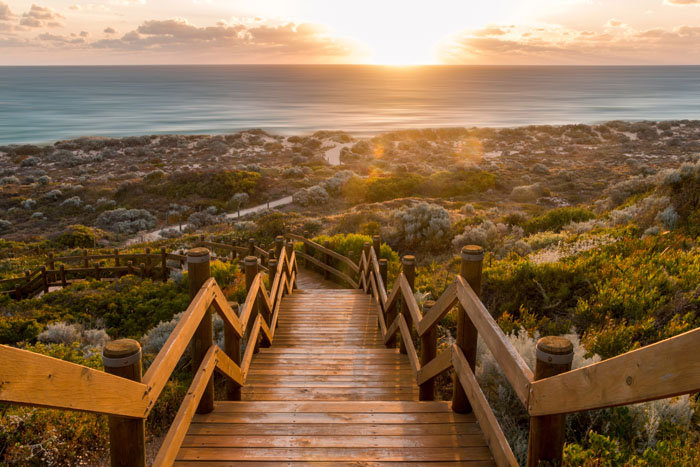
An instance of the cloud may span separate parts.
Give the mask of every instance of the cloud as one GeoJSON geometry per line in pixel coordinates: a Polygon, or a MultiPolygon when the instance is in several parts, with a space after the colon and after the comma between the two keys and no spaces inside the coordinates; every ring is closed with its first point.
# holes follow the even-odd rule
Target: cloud
{"type": "Polygon", "coordinates": [[[76,44],[84,44],[85,42],[84,38],[72,38],[60,35],[56,35],[48,33],[42,33],[37,38],[41,41],[49,42],[53,43],[76,44]]]}
{"type": "Polygon", "coordinates": [[[12,11],[10,10],[9,5],[3,2],[0,2],[0,20],[3,21],[10,21],[16,18],[16,17],[12,11]]]}
{"type": "Polygon", "coordinates": [[[495,36],[499,36],[507,34],[507,31],[499,27],[493,26],[474,31],[473,35],[481,37],[495,36]]]}
{"type": "Polygon", "coordinates": [[[82,6],[79,4],[74,4],[68,7],[71,10],[76,11],[80,11],[82,10],[82,6]]]}
{"type": "Polygon", "coordinates": [[[115,29],[111,27],[106,27],[103,32],[106,34],[115,34],[116,32],[116,30],[115,29]]]}
{"type": "Polygon", "coordinates": [[[50,8],[33,4],[28,12],[24,13],[20,21],[20,25],[33,28],[37,28],[46,26],[51,27],[59,27],[63,25],[57,20],[65,19],[65,17],[50,8]]]}
{"type": "Polygon", "coordinates": [[[625,27],[626,25],[623,21],[616,19],[612,18],[614,19],[610,19],[607,23],[607,26],[612,27],[625,27]]]}
{"type": "Polygon", "coordinates": [[[700,0],[665,0],[665,3],[669,5],[679,6],[694,5],[700,5],[700,0]]]}
{"type": "Polygon", "coordinates": [[[507,35],[483,37],[480,31],[465,31],[449,38],[442,43],[438,56],[442,62],[450,64],[597,64],[694,64],[700,61],[700,27],[683,25],[670,29],[656,28],[644,30],[635,30],[629,27],[622,28],[618,27],[600,32],[585,30],[580,31],[558,27],[511,31],[507,35]]]}
{"type": "Polygon", "coordinates": [[[117,39],[104,39],[91,43],[92,47],[101,49],[130,50],[171,53],[175,52],[180,53],[193,52],[203,56],[207,54],[227,58],[231,61],[241,61],[321,62],[328,60],[337,60],[354,56],[360,48],[356,43],[331,36],[329,32],[319,25],[290,23],[274,25],[257,23],[253,24],[229,23],[219,22],[215,26],[197,27],[181,17],[167,20],[149,20],[117,39]]]}

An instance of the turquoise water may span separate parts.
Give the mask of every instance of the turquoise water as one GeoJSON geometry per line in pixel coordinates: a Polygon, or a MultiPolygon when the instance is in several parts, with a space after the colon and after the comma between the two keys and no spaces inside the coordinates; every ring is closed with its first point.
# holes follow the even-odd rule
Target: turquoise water
{"type": "Polygon", "coordinates": [[[359,134],[370,134],[391,129],[457,126],[510,126],[534,124],[591,123],[618,119],[636,120],[700,119],[700,67],[384,67],[362,66],[157,66],[149,67],[0,67],[0,144],[49,141],[84,136],[119,136],[165,133],[224,133],[257,127],[280,134],[304,134],[319,130],[340,129],[359,134]]]}

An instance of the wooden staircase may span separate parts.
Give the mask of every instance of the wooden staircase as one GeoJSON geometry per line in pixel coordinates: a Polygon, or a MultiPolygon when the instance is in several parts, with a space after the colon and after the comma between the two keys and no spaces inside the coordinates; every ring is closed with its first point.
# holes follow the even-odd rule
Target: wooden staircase
{"type": "MultiPolygon", "coordinates": [[[[359,465],[378,465],[384,462],[427,465],[494,465],[492,456],[474,416],[453,413],[448,402],[418,402],[418,389],[410,362],[398,349],[387,349],[378,326],[375,301],[360,289],[299,289],[282,299],[275,338],[271,347],[261,349],[255,356],[250,367],[240,402],[216,402],[213,413],[195,415],[176,459],[176,465],[359,465]]],[[[326,285],[319,275],[299,269],[299,284],[322,287],[326,285]]]]}

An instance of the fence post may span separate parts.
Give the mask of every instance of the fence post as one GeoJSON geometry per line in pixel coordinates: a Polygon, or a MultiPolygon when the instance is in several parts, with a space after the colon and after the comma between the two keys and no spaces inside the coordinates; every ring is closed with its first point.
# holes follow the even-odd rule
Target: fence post
{"type": "MultiPolygon", "coordinates": [[[[412,291],[414,291],[415,275],[415,257],[412,255],[405,255],[402,259],[403,272],[412,291]]],[[[413,334],[412,329],[412,319],[405,299],[402,296],[401,305],[401,314],[403,315],[410,333],[413,334]]],[[[400,351],[403,355],[407,353],[404,340],[402,335],[400,343],[400,351]]]]}
{"type": "Polygon", "coordinates": [[[145,250],[146,258],[145,262],[146,268],[144,271],[144,277],[150,277],[151,275],[151,250],[148,246],[145,250]]]}
{"type": "Polygon", "coordinates": [[[48,293],[49,291],[49,282],[47,273],[46,268],[45,266],[41,266],[41,273],[43,285],[43,289],[44,293],[48,293]]]}
{"type": "MultiPolygon", "coordinates": [[[[469,245],[462,248],[461,253],[461,263],[460,276],[466,280],[479,298],[481,295],[481,280],[483,261],[483,247],[474,245],[469,245]]],[[[463,308],[460,304],[458,310],[457,335],[456,343],[461,349],[470,365],[471,369],[475,371],[477,345],[478,332],[463,308]]],[[[459,413],[470,413],[472,409],[464,390],[456,375],[454,374],[452,410],[459,413]]]]}
{"type": "MultiPolygon", "coordinates": [[[[303,253],[310,256],[312,254],[308,245],[304,242],[302,245],[303,253]]],[[[311,262],[306,259],[304,259],[304,267],[308,269],[313,268],[311,262]]],[[[308,240],[309,240],[309,234],[308,230],[303,232],[303,237],[308,240]]]]}
{"type": "Polygon", "coordinates": [[[95,278],[98,281],[100,281],[101,277],[100,268],[100,266],[98,262],[97,262],[94,264],[95,278]]]}
{"type": "Polygon", "coordinates": [[[114,253],[115,267],[120,267],[119,249],[114,249],[113,252],[114,253]]]}
{"type": "Polygon", "coordinates": [[[275,237],[275,242],[274,240],[275,246],[275,256],[278,260],[281,256],[281,252],[284,245],[284,237],[280,235],[279,235],[275,237]]]}
{"type": "Polygon", "coordinates": [[[147,277],[147,272],[145,263],[140,263],[139,267],[140,269],[141,278],[144,279],[147,277]]]}
{"type": "MultiPolygon", "coordinates": [[[[268,278],[270,286],[269,294],[273,293],[272,287],[276,276],[278,264],[278,260],[275,258],[271,258],[268,262],[268,278]]],[[[274,303],[271,305],[274,306],[274,303]]]]}
{"type": "MultiPolygon", "coordinates": [[[[190,300],[195,297],[204,283],[211,277],[210,264],[210,251],[206,248],[196,247],[189,250],[187,254],[189,290],[190,300]]],[[[195,373],[200,366],[208,350],[213,344],[213,332],[212,311],[210,307],[205,313],[192,339],[191,345],[192,349],[192,369],[195,373]]],[[[196,412],[201,414],[210,413],[214,407],[214,382],[212,377],[209,381],[200,401],[196,412]]]]}
{"type": "MultiPolygon", "coordinates": [[[[421,367],[425,366],[436,357],[437,333],[437,326],[433,325],[426,333],[421,336],[421,344],[420,348],[421,352],[421,367]]],[[[419,400],[424,401],[430,401],[434,400],[434,377],[419,386],[419,400]]],[[[425,316],[435,304],[435,301],[429,300],[424,302],[423,309],[423,315],[425,316]]]]}
{"type": "MultiPolygon", "coordinates": [[[[241,360],[240,337],[235,332],[232,326],[224,321],[224,351],[234,363],[240,367],[241,360]]],[[[227,399],[231,401],[241,401],[241,386],[237,383],[227,378],[226,381],[226,387],[227,399]]],[[[231,306],[237,316],[239,313],[239,307],[237,303],[232,303],[231,306]]]]}
{"type": "Polygon", "coordinates": [[[59,267],[60,275],[61,287],[64,288],[67,286],[67,282],[65,272],[65,267],[62,263],[59,267]]]}
{"type": "MultiPolygon", "coordinates": [[[[325,265],[331,266],[331,258],[329,254],[325,253],[323,255],[323,260],[325,265]]],[[[329,271],[324,269],[324,279],[328,280],[330,277],[330,273],[329,271]]],[[[330,249],[330,243],[331,242],[328,241],[324,242],[324,246],[329,249],[330,249]]]]}
{"type": "Polygon", "coordinates": [[[373,241],[373,247],[377,258],[378,260],[380,255],[381,239],[379,235],[375,235],[372,237],[373,241]]]}
{"type": "Polygon", "coordinates": [[[133,261],[129,260],[127,263],[128,274],[131,275],[135,274],[134,273],[133,261]]]}
{"type": "Polygon", "coordinates": [[[255,251],[256,253],[255,246],[255,239],[250,237],[248,241],[249,249],[248,255],[251,256],[255,256],[255,251]]]}
{"type": "MultiPolygon", "coordinates": [[[[244,262],[246,289],[247,294],[250,294],[251,287],[258,272],[258,262],[257,257],[251,255],[246,257],[244,262]]],[[[254,303],[247,325],[246,334],[250,339],[250,333],[255,320],[259,313],[260,305],[257,294],[254,298],[254,303]]],[[[258,340],[257,339],[254,349],[254,353],[257,353],[259,348],[258,340]]]]}
{"type": "Polygon", "coordinates": [[[380,275],[385,289],[388,293],[388,261],[385,259],[380,259],[379,262],[379,269],[380,275]]]}
{"type": "Polygon", "coordinates": [[[167,282],[169,275],[167,264],[167,255],[165,247],[161,247],[161,264],[163,271],[163,282],[167,282]]]}
{"type": "MultiPolygon", "coordinates": [[[[565,414],[530,417],[530,424],[527,467],[537,467],[541,461],[556,466],[561,465],[563,455],[565,428],[565,414]]],[[[573,345],[568,339],[557,336],[548,336],[538,340],[536,350],[535,381],[560,374],[571,370],[573,355],[573,345]]]]}
{"type": "MultiPolygon", "coordinates": [[[[370,255],[371,243],[367,242],[366,241],[363,245],[363,252],[366,260],[364,268],[360,270],[361,275],[359,277],[359,282],[361,282],[362,276],[366,276],[366,273],[369,268],[369,259],[370,255]]],[[[370,293],[369,286],[367,289],[367,293],[370,293]]]]}
{"type": "Polygon", "coordinates": [[[83,255],[84,259],[83,260],[83,265],[85,269],[89,268],[88,250],[83,250],[83,255]]]}
{"type": "MultiPolygon", "coordinates": [[[[108,419],[110,442],[110,457],[112,466],[146,466],[145,451],[145,419],[110,415],[108,419]]],[[[105,372],[114,375],[138,382],[142,381],[141,348],[137,341],[130,339],[121,339],[106,343],[102,353],[105,372]]]]}
{"type": "Polygon", "coordinates": [[[51,270],[55,269],[55,263],[53,257],[54,259],[54,252],[52,251],[48,253],[48,265],[51,270]]]}

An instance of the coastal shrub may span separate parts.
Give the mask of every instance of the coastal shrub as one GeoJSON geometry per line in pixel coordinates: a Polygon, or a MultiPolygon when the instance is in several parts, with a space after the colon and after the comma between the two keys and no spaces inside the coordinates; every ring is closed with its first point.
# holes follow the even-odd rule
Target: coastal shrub
{"type": "Polygon", "coordinates": [[[27,210],[31,210],[35,208],[37,204],[37,202],[30,198],[21,202],[20,205],[23,209],[27,210]]]}
{"type": "Polygon", "coordinates": [[[415,174],[404,174],[402,175],[368,179],[366,182],[366,200],[370,202],[379,202],[399,198],[412,196],[418,194],[419,188],[423,182],[423,177],[415,174]]]}
{"type": "Polygon", "coordinates": [[[104,211],[98,217],[95,224],[98,228],[112,232],[119,233],[133,234],[137,232],[154,228],[157,221],[156,217],[144,209],[131,209],[119,208],[114,210],[104,211]]]}
{"type": "Polygon", "coordinates": [[[471,204],[468,203],[463,205],[460,209],[460,213],[464,214],[468,216],[473,216],[476,212],[475,207],[471,204]]]}
{"type": "Polygon", "coordinates": [[[522,255],[526,254],[530,251],[530,247],[525,243],[518,243],[523,237],[524,233],[521,227],[514,225],[509,225],[486,220],[478,225],[467,225],[462,233],[454,237],[452,244],[458,248],[468,245],[479,245],[488,251],[499,256],[503,256],[517,246],[518,253],[522,255]]]}
{"type": "Polygon", "coordinates": [[[432,174],[424,183],[420,190],[420,192],[428,196],[435,197],[447,198],[470,195],[470,194],[482,192],[495,187],[496,177],[491,173],[478,170],[468,169],[456,169],[458,170],[442,171],[432,174]]]}
{"type": "Polygon", "coordinates": [[[670,192],[670,196],[671,202],[681,221],[693,224],[698,224],[700,208],[700,161],[693,163],[684,163],[679,169],[668,172],[664,174],[663,184],[670,192]]]}
{"type": "Polygon", "coordinates": [[[21,184],[19,178],[13,175],[11,176],[7,176],[0,179],[0,186],[13,185],[17,185],[21,184]]]}
{"type": "Polygon", "coordinates": [[[322,183],[322,187],[326,190],[328,194],[332,195],[336,195],[340,194],[343,187],[346,182],[350,179],[355,176],[354,172],[348,170],[344,170],[338,172],[332,177],[328,179],[322,183]]]}
{"type": "Polygon", "coordinates": [[[79,248],[94,247],[98,240],[105,236],[105,232],[98,229],[92,228],[82,225],[69,225],[62,233],[52,240],[53,244],[61,248],[79,248]]]}
{"type": "Polygon", "coordinates": [[[64,200],[61,204],[61,207],[71,209],[76,209],[82,206],[83,202],[79,196],[74,196],[64,200]]]}
{"type": "Polygon", "coordinates": [[[295,193],[294,192],[293,198],[294,202],[306,207],[311,206],[317,206],[325,204],[329,201],[329,196],[326,190],[321,185],[316,185],[309,188],[303,188],[295,193]]]}
{"type": "Polygon", "coordinates": [[[550,192],[539,183],[534,184],[514,187],[512,191],[510,196],[514,201],[523,202],[531,202],[535,201],[540,197],[545,196],[550,192]]]}
{"type": "Polygon", "coordinates": [[[673,207],[674,206],[668,206],[666,209],[658,213],[657,219],[662,225],[665,229],[669,230],[673,230],[677,225],[679,221],[680,217],[673,207]]]}
{"type": "Polygon", "coordinates": [[[295,167],[289,167],[284,169],[281,175],[285,178],[302,178],[304,175],[304,171],[299,167],[293,166],[295,167]]]}
{"type": "Polygon", "coordinates": [[[550,172],[549,168],[545,165],[541,163],[535,163],[530,169],[531,172],[536,174],[545,175],[549,174],[550,172]]]}
{"type": "Polygon", "coordinates": [[[44,186],[49,184],[51,182],[51,178],[49,176],[45,175],[38,177],[37,181],[40,185],[44,186]]]}
{"type": "Polygon", "coordinates": [[[200,211],[192,214],[187,218],[187,222],[191,228],[197,229],[209,225],[213,225],[218,223],[222,220],[219,216],[213,215],[208,211],[200,211]]]}
{"type": "Polygon", "coordinates": [[[450,240],[451,221],[447,210],[440,206],[426,203],[421,203],[412,207],[403,208],[395,214],[397,225],[396,234],[398,238],[398,242],[408,248],[414,248],[420,246],[429,249],[435,249],[444,248],[446,243],[450,240]]]}
{"type": "Polygon", "coordinates": [[[24,159],[20,162],[20,166],[23,167],[33,167],[38,165],[41,161],[38,157],[32,156],[31,156],[24,159]]]}
{"type": "Polygon", "coordinates": [[[526,233],[532,233],[550,230],[556,232],[561,231],[563,227],[572,222],[583,222],[595,218],[595,214],[587,209],[576,207],[564,207],[549,210],[543,215],[532,218],[524,224],[524,229],[526,233]]]}
{"type": "Polygon", "coordinates": [[[113,200],[105,198],[99,198],[96,202],[96,206],[101,209],[115,207],[117,203],[113,200]]]}
{"type": "Polygon", "coordinates": [[[56,201],[61,198],[63,194],[60,190],[56,189],[55,189],[48,192],[43,195],[43,198],[49,201],[56,201]]]}
{"type": "Polygon", "coordinates": [[[4,232],[9,231],[12,225],[12,222],[8,220],[4,219],[0,219],[0,232],[4,232]]]}
{"type": "Polygon", "coordinates": [[[31,218],[34,219],[42,220],[45,219],[45,215],[41,212],[37,211],[37,212],[32,213],[31,218]]]}

